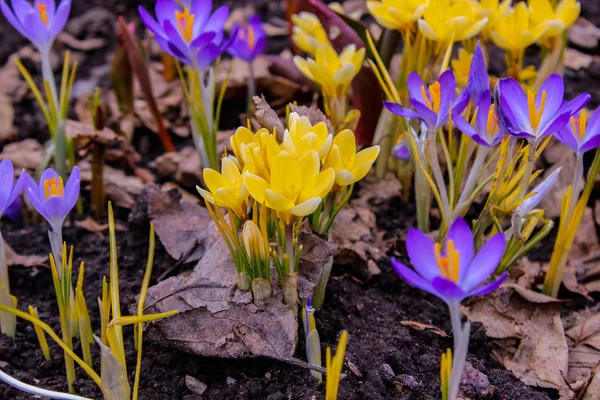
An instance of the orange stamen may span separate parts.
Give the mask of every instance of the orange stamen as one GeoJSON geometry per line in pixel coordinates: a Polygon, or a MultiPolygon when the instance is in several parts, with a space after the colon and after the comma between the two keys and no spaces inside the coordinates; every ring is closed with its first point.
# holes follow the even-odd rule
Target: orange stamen
{"type": "Polygon", "coordinates": [[[37,3],[35,4],[39,11],[40,17],[40,18],[45,25],[48,26],[49,22],[47,10],[47,5],[39,2],[35,2],[37,3]]]}
{"type": "Polygon", "coordinates": [[[434,248],[436,260],[437,260],[438,266],[443,277],[452,281],[456,283],[458,281],[460,273],[460,261],[459,252],[455,248],[453,240],[448,240],[447,245],[447,252],[446,256],[442,256],[441,247],[439,243],[436,243],[434,248]]]}
{"type": "Polygon", "coordinates": [[[60,197],[64,197],[64,187],[63,180],[60,176],[58,179],[58,184],[56,177],[52,177],[54,178],[44,180],[44,192],[46,199],[49,199],[50,197],[55,195],[60,197]]]}
{"type": "Polygon", "coordinates": [[[535,102],[536,98],[532,91],[528,91],[527,95],[528,99],[528,105],[529,117],[531,125],[533,129],[537,129],[539,125],[544,108],[545,107],[546,97],[547,94],[545,90],[542,93],[541,101],[539,109],[537,107],[535,102]]]}
{"type": "Polygon", "coordinates": [[[428,86],[430,96],[427,96],[427,92],[425,86],[422,86],[421,91],[423,97],[428,107],[433,111],[437,113],[439,111],[441,103],[441,88],[439,82],[435,82],[428,86]]]}
{"type": "Polygon", "coordinates": [[[496,105],[492,104],[489,110],[486,129],[489,136],[492,137],[497,133],[499,128],[498,126],[497,117],[495,113],[495,106],[496,105]]]}
{"type": "Polygon", "coordinates": [[[255,33],[252,26],[249,25],[247,28],[248,33],[247,42],[250,50],[253,50],[255,46],[255,33]]]}
{"type": "Polygon", "coordinates": [[[176,19],[179,30],[184,39],[187,43],[191,42],[193,37],[193,31],[195,16],[190,12],[189,8],[184,8],[183,12],[176,11],[176,19]]]}
{"type": "Polygon", "coordinates": [[[571,117],[571,125],[573,133],[576,138],[583,139],[585,135],[587,127],[587,114],[585,109],[583,109],[580,114],[579,118],[571,117]]]}

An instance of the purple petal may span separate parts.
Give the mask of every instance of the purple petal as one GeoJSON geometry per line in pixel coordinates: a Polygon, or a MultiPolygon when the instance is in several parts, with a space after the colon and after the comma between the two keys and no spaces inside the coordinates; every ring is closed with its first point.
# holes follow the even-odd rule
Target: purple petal
{"type": "Polygon", "coordinates": [[[434,289],[431,284],[426,281],[419,275],[414,271],[405,265],[392,258],[391,261],[393,267],[396,273],[404,280],[411,285],[422,290],[437,296],[440,296],[434,289]]]}
{"type": "Polygon", "coordinates": [[[508,272],[503,272],[498,279],[486,285],[484,285],[468,293],[467,297],[477,296],[481,296],[489,294],[497,290],[501,285],[508,277],[508,272]]]}
{"type": "Polygon", "coordinates": [[[256,58],[259,55],[264,53],[267,45],[267,38],[265,37],[261,37],[256,43],[253,52],[252,59],[256,58]]]}
{"type": "Polygon", "coordinates": [[[465,292],[454,282],[444,278],[438,277],[433,280],[432,284],[433,288],[437,293],[440,298],[446,302],[451,302],[455,301],[460,302],[465,298],[465,292]]]}
{"type": "MultiPolygon", "coordinates": [[[[150,14],[144,7],[140,6],[139,5],[138,10],[141,19],[145,26],[156,36],[166,39],[166,35],[163,28],[150,14]]],[[[164,51],[166,50],[162,45],[164,51]]]]}
{"type": "Polygon", "coordinates": [[[405,141],[403,140],[401,141],[395,145],[392,151],[393,156],[399,159],[406,160],[410,159],[411,157],[410,151],[406,145],[405,141]]]}
{"type": "Polygon", "coordinates": [[[175,0],[157,0],[155,7],[155,13],[158,21],[160,25],[164,26],[165,22],[168,21],[175,26],[177,24],[176,17],[176,12],[182,12],[181,7],[177,4],[175,0]]]}
{"type": "Polygon", "coordinates": [[[557,74],[552,74],[545,80],[537,94],[536,99],[536,106],[539,110],[544,90],[546,93],[546,97],[545,104],[540,122],[540,126],[545,125],[545,120],[553,117],[561,106],[564,98],[564,85],[562,77],[557,74]]]}
{"type": "Polygon", "coordinates": [[[51,37],[50,39],[48,28],[39,20],[39,16],[34,12],[29,12],[25,17],[24,25],[27,30],[30,39],[33,44],[43,53],[49,50],[51,43],[51,37]]]}
{"type": "Polygon", "coordinates": [[[223,40],[224,34],[224,25],[229,15],[229,9],[225,6],[221,6],[212,14],[206,23],[203,31],[212,31],[217,33],[215,40],[219,43],[223,40]]]}
{"type": "Polygon", "coordinates": [[[73,169],[64,189],[64,198],[65,206],[68,210],[67,213],[70,212],[77,202],[80,192],[80,170],[76,165],[73,169]]]}
{"type": "Polygon", "coordinates": [[[200,35],[195,39],[191,42],[190,47],[195,48],[202,47],[213,41],[217,33],[213,32],[205,32],[200,35]]]}
{"type": "Polygon", "coordinates": [[[430,282],[441,274],[438,265],[435,253],[435,243],[424,233],[416,229],[410,229],[406,238],[406,249],[411,263],[415,269],[425,280],[430,282]]]}
{"type": "Polygon", "coordinates": [[[600,146],[600,132],[597,132],[596,136],[591,137],[586,140],[579,150],[581,152],[586,152],[590,150],[594,149],[600,146]]]}
{"type": "Polygon", "coordinates": [[[595,136],[599,134],[600,132],[600,107],[598,107],[589,119],[587,123],[586,131],[584,137],[584,141],[587,140],[588,136],[595,136]]]}
{"type": "Polygon", "coordinates": [[[491,276],[503,257],[506,243],[505,242],[504,234],[501,232],[495,235],[482,247],[464,272],[463,286],[466,291],[471,291],[477,287],[491,276]]]}
{"type": "Polygon", "coordinates": [[[196,56],[196,61],[199,69],[203,69],[214,62],[218,58],[221,53],[221,49],[213,43],[209,43],[209,44],[200,49],[196,56]]]}
{"type": "Polygon", "coordinates": [[[51,219],[56,219],[56,217],[66,217],[66,216],[70,210],[67,207],[63,198],[56,195],[52,195],[46,200],[44,204],[44,217],[50,222],[51,219]]]}
{"type": "Polygon", "coordinates": [[[171,22],[167,20],[164,24],[164,30],[166,35],[168,39],[168,48],[175,54],[177,58],[184,60],[190,60],[191,56],[191,51],[188,43],[184,41],[179,31],[171,22]]]}
{"type": "Polygon", "coordinates": [[[39,214],[44,215],[43,199],[46,197],[41,198],[37,189],[37,184],[30,175],[25,172],[21,175],[24,176],[24,191],[27,197],[32,205],[39,214]]]}
{"type": "MultiPolygon", "coordinates": [[[[454,241],[455,249],[459,251],[459,263],[461,271],[465,273],[473,258],[474,254],[474,242],[471,229],[464,219],[458,217],[451,226],[446,239],[446,247],[445,252],[448,254],[447,244],[449,240],[454,241]]],[[[459,279],[461,283],[464,278],[464,274],[462,272],[459,279]]]]}
{"type": "Polygon", "coordinates": [[[258,38],[262,37],[266,37],[266,32],[263,25],[261,20],[257,13],[249,19],[248,25],[253,29],[255,37],[258,38]]]}
{"type": "Polygon", "coordinates": [[[194,25],[194,29],[193,34],[195,38],[205,30],[205,25],[210,15],[212,8],[212,0],[192,0],[190,8],[191,13],[195,16],[194,25]]]}
{"type": "Polygon", "coordinates": [[[45,181],[55,179],[58,184],[59,176],[57,173],[54,169],[48,168],[41,175],[37,189],[38,197],[39,195],[40,199],[45,199],[45,181]]]}
{"type": "Polygon", "coordinates": [[[38,2],[46,6],[46,10],[48,15],[50,19],[55,15],[55,0],[37,0],[34,2],[38,2]]]}
{"type": "Polygon", "coordinates": [[[462,117],[462,116],[458,115],[453,117],[453,121],[456,127],[463,133],[467,135],[473,139],[476,143],[490,148],[490,144],[480,136],[480,133],[469,123],[462,117]]]}
{"type": "Polygon", "coordinates": [[[591,95],[588,93],[582,93],[572,100],[564,104],[560,108],[559,112],[562,113],[567,112],[574,116],[577,113],[586,106],[591,99],[591,95]]]}
{"type": "Polygon", "coordinates": [[[15,198],[9,205],[4,212],[5,216],[12,221],[16,221],[20,219],[21,215],[22,204],[21,199],[20,197],[15,197],[15,198]]]}
{"type": "Polygon", "coordinates": [[[539,139],[540,138],[548,135],[553,134],[562,129],[568,124],[571,116],[571,114],[567,112],[562,114],[556,115],[551,119],[546,122],[551,124],[545,127],[541,126],[538,129],[537,135],[539,139]]]}
{"type": "Polygon", "coordinates": [[[529,119],[527,97],[520,85],[513,79],[508,78],[499,80],[500,100],[500,106],[502,110],[502,114],[506,122],[507,128],[512,127],[514,131],[531,132],[531,125],[529,119]]]}
{"type": "Polygon", "coordinates": [[[576,152],[578,152],[580,145],[578,140],[572,131],[569,123],[563,128],[559,130],[554,133],[554,136],[560,141],[576,152]]]}
{"type": "Polygon", "coordinates": [[[482,135],[489,136],[489,132],[487,132],[487,128],[489,113],[490,108],[492,99],[489,90],[482,93],[477,103],[477,107],[478,113],[476,119],[476,123],[478,131],[482,135]]]}
{"type": "Polygon", "coordinates": [[[453,116],[457,115],[462,113],[467,106],[469,102],[469,94],[467,90],[463,90],[455,99],[452,103],[452,112],[453,116]]]}
{"type": "Polygon", "coordinates": [[[467,88],[471,102],[474,104],[478,103],[480,96],[486,91],[490,91],[487,69],[481,48],[479,42],[478,42],[473,56],[470,68],[467,88]]]}
{"type": "MultiPolygon", "coordinates": [[[[28,14],[36,12],[35,7],[31,4],[25,0],[11,0],[11,5],[15,15],[18,20],[25,29],[29,28],[26,22],[26,18],[28,14]]],[[[38,22],[42,22],[38,18],[38,22]]]]}
{"type": "MultiPolygon", "coordinates": [[[[446,70],[440,77],[438,81],[440,85],[440,92],[441,96],[440,101],[440,108],[437,114],[437,118],[436,125],[440,126],[446,123],[450,107],[450,103],[453,103],[456,97],[456,82],[454,74],[451,70],[446,70]]],[[[460,113],[461,110],[456,113],[460,113]]]]}
{"type": "Polygon", "coordinates": [[[8,202],[9,205],[13,203],[18,199],[20,194],[24,187],[26,180],[24,174],[25,172],[23,171],[17,180],[17,181],[12,189],[11,193],[9,197],[8,202]]]}
{"type": "Polygon", "coordinates": [[[437,116],[435,112],[430,109],[426,105],[415,100],[411,98],[410,103],[416,111],[419,116],[419,119],[424,121],[429,128],[431,129],[440,127],[437,124],[437,116]]]}
{"type": "Polygon", "coordinates": [[[422,88],[425,84],[417,72],[412,72],[409,76],[407,80],[407,86],[409,91],[410,97],[422,103],[425,103],[425,100],[422,95],[422,88]]]}
{"type": "Polygon", "coordinates": [[[0,8],[3,14],[7,20],[20,34],[29,39],[29,35],[24,29],[22,24],[19,20],[15,15],[9,6],[7,5],[6,0],[0,0],[0,8]]]}
{"type": "Polygon", "coordinates": [[[412,110],[401,105],[393,102],[384,101],[384,106],[391,112],[396,115],[407,118],[417,119],[421,120],[422,118],[417,113],[412,110]]]}
{"type": "MultiPolygon", "coordinates": [[[[49,30],[49,34],[52,40],[63,30],[67,22],[70,13],[71,5],[71,0],[63,0],[59,5],[55,15],[50,24],[49,30]]],[[[53,4],[53,0],[49,1],[53,4]]]]}

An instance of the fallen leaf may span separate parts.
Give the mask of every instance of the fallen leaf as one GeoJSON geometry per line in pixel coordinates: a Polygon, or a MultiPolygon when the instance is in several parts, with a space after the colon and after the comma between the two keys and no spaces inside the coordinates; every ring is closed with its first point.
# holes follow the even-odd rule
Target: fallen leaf
{"type": "Polygon", "coordinates": [[[14,111],[13,104],[10,98],[0,93],[0,141],[4,141],[9,139],[14,136],[15,130],[13,126],[14,118],[14,111]]]}
{"type": "Polygon", "coordinates": [[[570,382],[587,382],[590,378],[593,371],[600,362],[600,314],[596,314],[584,320],[584,321],[570,329],[566,333],[569,345],[569,365],[570,365],[568,377],[570,382]]]}
{"type": "MultiPolygon", "coordinates": [[[[282,303],[280,289],[276,283],[273,288],[273,295],[260,307],[253,304],[251,292],[243,292],[237,289],[237,274],[228,249],[223,239],[219,238],[207,251],[193,271],[187,274],[170,278],[150,288],[146,302],[149,306],[147,312],[155,313],[170,310],[179,310],[178,314],[164,321],[160,321],[148,326],[145,336],[166,345],[206,357],[237,358],[261,356],[285,360],[292,358],[296,348],[298,325],[295,314],[290,308],[282,303]]],[[[218,231],[213,225],[211,230],[218,231]]]]}
{"type": "Polygon", "coordinates": [[[0,160],[8,159],[12,162],[16,170],[27,169],[25,170],[33,171],[38,167],[42,160],[43,150],[43,146],[37,141],[33,139],[26,139],[22,141],[5,145],[0,156],[0,160]]]}
{"type": "Polygon", "coordinates": [[[110,129],[106,128],[102,130],[96,130],[91,124],[87,124],[72,120],[66,120],[66,134],[67,138],[77,141],[81,146],[85,146],[90,142],[95,142],[103,144],[110,144],[114,142],[119,142],[123,141],[123,138],[110,129]]]}
{"type": "Polygon", "coordinates": [[[21,255],[16,253],[9,244],[4,242],[6,262],[8,266],[16,266],[29,267],[41,265],[45,265],[48,261],[47,256],[33,255],[21,255]]]}
{"type": "Polygon", "coordinates": [[[202,172],[200,158],[196,149],[192,147],[186,147],[181,150],[176,152],[171,152],[163,154],[156,159],[156,170],[162,175],[169,178],[186,187],[195,188],[196,185],[202,185],[202,172]]]}
{"type": "Polygon", "coordinates": [[[596,400],[600,398],[600,365],[597,365],[594,370],[592,378],[588,386],[584,395],[581,400],[596,400]]]}
{"type": "Polygon", "coordinates": [[[565,381],[569,366],[568,362],[569,352],[562,322],[560,318],[560,303],[556,300],[513,284],[504,286],[492,295],[481,298],[471,299],[462,309],[470,321],[479,321],[484,325],[488,336],[499,340],[494,354],[505,367],[527,384],[540,387],[557,389],[563,393],[569,393],[570,389],[565,381]]]}
{"type": "Polygon", "coordinates": [[[565,48],[564,63],[566,67],[577,71],[581,69],[587,69],[591,64],[594,58],[594,57],[588,54],[585,54],[571,48],[565,48]]]}
{"type": "Polygon", "coordinates": [[[580,17],[568,30],[568,40],[572,43],[580,47],[588,49],[594,49],[598,46],[598,42],[600,39],[600,28],[597,27],[592,23],[584,18],[580,17]]]}
{"type": "Polygon", "coordinates": [[[316,235],[309,229],[302,229],[299,236],[299,240],[303,247],[302,253],[299,266],[299,279],[298,283],[299,299],[306,299],[313,291],[321,276],[323,267],[336,252],[338,246],[335,242],[327,241],[316,235]]]}
{"type": "Polygon", "coordinates": [[[255,116],[258,121],[262,127],[267,129],[272,132],[275,131],[280,142],[283,140],[283,133],[285,132],[285,128],[283,124],[276,113],[271,108],[263,95],[260,97],[256,96],[253,99],[256,107],[255,116]]]}
{"type": "Polygon", "coordinates": [[[101,49],[107,45],[106,40],[101,38],[91,38],[80,40],[75,37],[66,31],[62,31],[57,38],[61,42],[72,49],[80,51],[89,51],[101,49]]]}
{"type": "Polygon", "coordinates": [[[317,123],[324,122],[326,125],[329,133],[333,135],[337,133],[333,129],[331,122],[323,112],[316,107],[298,106],[294,104],[290,104],[291,111],[296,113],[301,116],[306,116],[310,121],[312,125],[316,125],[317,123]]]}
{"type": "Polygon", "coordinates": [[[400,324],[404,326],[407,326],[420,331],[429,331],[442,337],[448,337],[448,335],[443,331],[437,327],[430,325],[425,324],[414,321],[401,321],[400,324]]]}

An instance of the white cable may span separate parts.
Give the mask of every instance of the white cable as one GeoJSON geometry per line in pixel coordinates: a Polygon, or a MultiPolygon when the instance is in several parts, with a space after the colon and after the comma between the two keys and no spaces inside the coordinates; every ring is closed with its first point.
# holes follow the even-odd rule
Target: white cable
{"type": "Polygon", "coordinates": [[[70,394],[58,392],[53,391],[36,387],[22,382],[8,375],[0,370],[0,379],[6,383],[22,391],[33,394],[41,396],[46,398],[62,400],[93,400],[88,398],[70,394]]]}

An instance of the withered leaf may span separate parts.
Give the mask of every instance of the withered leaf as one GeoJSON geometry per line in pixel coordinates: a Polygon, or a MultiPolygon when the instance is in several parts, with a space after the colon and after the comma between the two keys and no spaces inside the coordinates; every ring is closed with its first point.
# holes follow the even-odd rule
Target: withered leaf
{"type": "Polygon", "coordinates": [[[15,251],[8,243],[4,242],[6,262],[8,266],[16,266],[29,267],[47,264],[48,260],[47,256],[33,255],[21,255],[15,252],[15,251]]]}
{"type": "Polygon", "coordinates": [[[256,107],[255,116],[258,121],[262,126],[270,131],[276,130],[278,140],[280,143],[283,139],[285,128],[283,124],[276,113],[269,105],[264,96],[259,97],[255,96],[253,99],[256,107]]]}
{"type": "Polygon", "coordinates": [[[323,122],[326,124],[329,134],[335,134],[333,127],[330,120],[327,117],[322,111],[315,107],[299,106],[294,104],[290,104],[291,111],[296,113],[301,116],[305,116],[308,118],[312,125],[316,125],[318,123],[323,122]]]}

